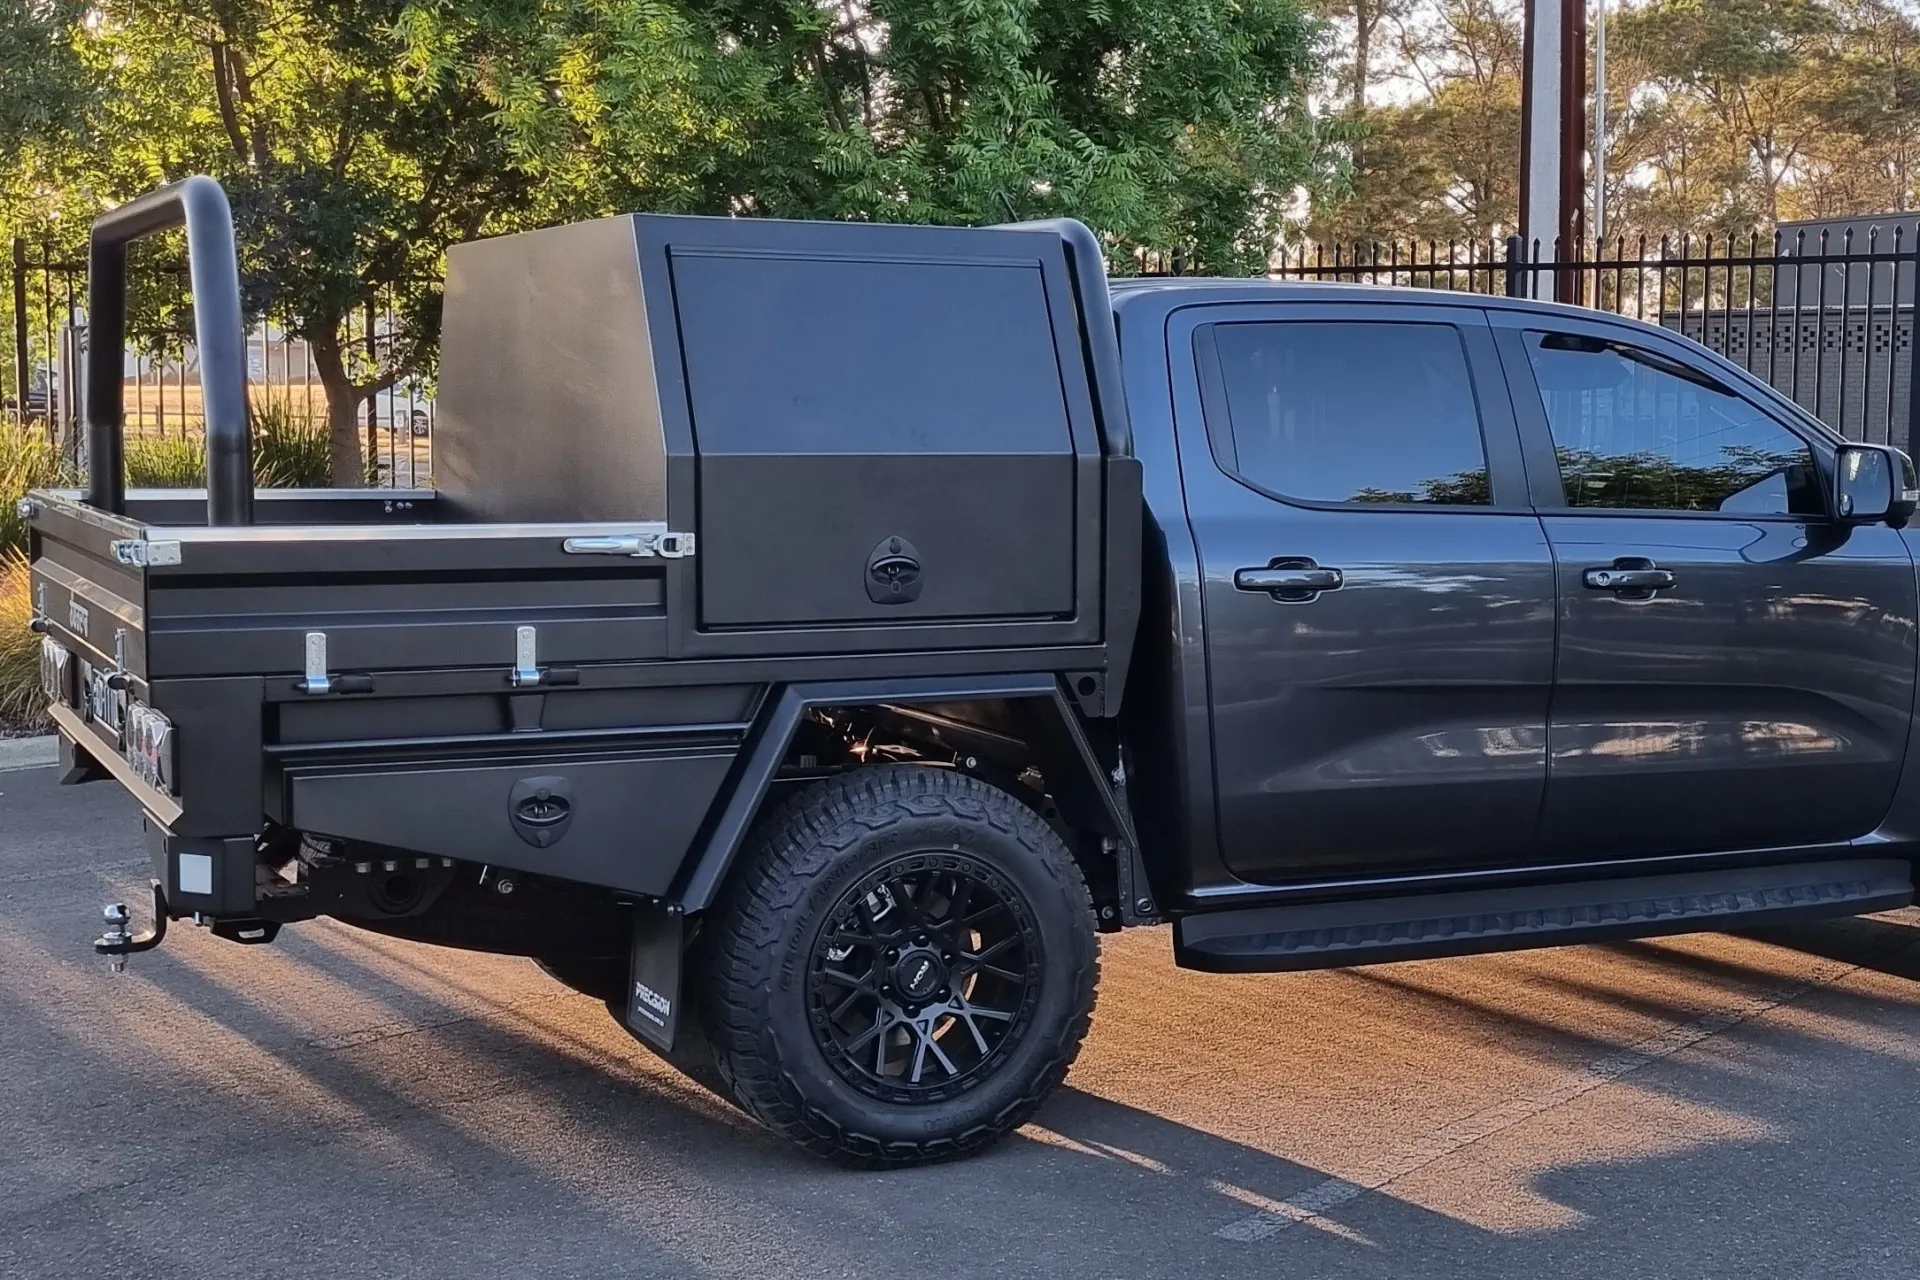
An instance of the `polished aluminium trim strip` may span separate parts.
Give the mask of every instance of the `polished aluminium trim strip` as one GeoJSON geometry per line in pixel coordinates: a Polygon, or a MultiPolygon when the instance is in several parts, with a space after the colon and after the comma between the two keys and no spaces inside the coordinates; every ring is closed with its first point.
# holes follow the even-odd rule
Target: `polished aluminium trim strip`
{"type": "MultiPolygon", "coordinates": [[[[257,490],[256,501],[267,504],[283,501],[379,502],[394,501],[436,501],[437,490],[416,488],[396,489],[362,487],[358,488],[279,488],[257,490]]],[[[139,488],[128,490],[129,500],[144,499],[149,501],[178,500],[191,503],[205,498],[205,488],[139,488]]],[[[78,491],[57,491],[78,498],[78,491]]]]}
{"type": "Polygon", "coordinates": [[[666,522],[594,522],[590,523],[556,523],[413,525],[280,525],[244,527],[152,526],[145,531],[149,540],[173,540],[188,544],[241,544],[326,541],[343,542],[422,542],[551,538],[560,541],[573,536],[614,536],[655,537],[668,533],[666,522]]]}
{"type": "Polygon", "coordinates": [[[34,563],[33,569],[43,580],[68,591],[70,595],[85,601],[90,607],[113,617],[127,627],[136,630],[145,630],[145,611],[141,605],[114,594],[106,587],[49,558],[42,558],[34,563]]]}
{"type": "Polygon", "coordinates": [[[48,706],[48,713],[62,734],[124,786],[161,825],[172,828],[185,811],[178,802],[154,788],[138,775],[120,753],[95,734],[74,710],[56,703],[48,706]]]}
{"type": "Polygon", "coordinates": [[[77,492],[68,490],[32,490],[25,500],[45,503],[45,509],[34,514],[33,519],[40,520],[49,515],[57,515],[121,536],[140,533],[142,526],[137,520],[98,509],[81,501],[77,492]]]}

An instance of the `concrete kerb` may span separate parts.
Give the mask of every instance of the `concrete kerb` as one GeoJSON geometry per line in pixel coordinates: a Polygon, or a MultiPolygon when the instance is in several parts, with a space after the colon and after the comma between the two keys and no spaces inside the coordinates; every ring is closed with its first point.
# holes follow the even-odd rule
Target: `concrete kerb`
{"type": "Polygon", "coordinates": [[[0,739],[0,772],[55,766],[58,761],[58,739],[56,735],[42,735],[28,738],[0,739]]]}

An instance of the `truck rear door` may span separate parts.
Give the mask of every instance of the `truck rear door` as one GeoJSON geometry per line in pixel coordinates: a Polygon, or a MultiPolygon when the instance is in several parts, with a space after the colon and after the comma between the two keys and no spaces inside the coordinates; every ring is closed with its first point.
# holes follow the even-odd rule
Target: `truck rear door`
{"type": "Polygon", "coordinates": [[[1493,319],[1559,580],[1558,678],[1549,733],[1551,763],[1541,840],[1554,852],[1606,858],[1842,842],[1870,833],[1889,811],[1906,750],[1915,685],[1916,583],[1907,541],[1888,525],[1842,525],[1826,509],[1831,450],[1823,435],[1732,383],[1677,339],[1597,319],[1512,312],[1493,319]]]}
{"type": "Polygon", "coordinates": [[[1517,435],[1486,316],[1478,309],[1413,302],[1314,302],[1219,306],[1175,311],[1169,327],[1183,482],[1202,573],[1221,858],[1235,874],[1252,881],[1495,865],[1528,855],[1546,780],[1546,725],[1553,656],[1553,574],[1548,545],[1529,503],[1517,435]]]}

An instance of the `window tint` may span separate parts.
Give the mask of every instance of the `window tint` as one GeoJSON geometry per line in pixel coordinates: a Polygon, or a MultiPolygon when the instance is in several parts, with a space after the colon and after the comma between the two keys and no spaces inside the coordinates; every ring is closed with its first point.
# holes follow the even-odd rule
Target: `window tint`
{"type": "Polygon", "coordinates": [[[1573,507],[1727,512],[1742,514],[1820,514],[1823,508],[1811,454],[1805,443],[1743,399],[1712,383],[1712,379],[1662,355],[1620,343],[1574,335],[1531,333],[1528,346],[1554,442],[1567,503],[1573,507]]]}
{"type": "Polygon", "coordinates": [[[1249,482],[1276,493],[1311,501],[1485,505],[1491,501],[1486,459],[1465,351],[1456,328],[1442,324],[1304,321],[1215,325],[1213,335],[1231,430],[1232,468],[1249,482]]]}

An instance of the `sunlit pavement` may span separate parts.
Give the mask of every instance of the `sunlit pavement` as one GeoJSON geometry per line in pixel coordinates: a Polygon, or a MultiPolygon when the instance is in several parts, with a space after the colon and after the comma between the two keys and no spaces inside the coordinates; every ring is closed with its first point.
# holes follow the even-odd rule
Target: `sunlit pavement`
{"type": "Polygon", "coordinates": [[[554,985],[527,962],[403,944],[327,922],[288,929],[274,947],[244,949],[185,926],[115,980],[88,951],[103,900],[139,901],[145,873],[133,807],[111,784],[61,790],[46,769],[0,774],[0,1276],[496,1276],[1251,1277],[1913,1277],[1920,1264],[1920,912],[1805,927],[1760,938],[1714,936],[1306,975],[1222,978],[1172,970],[1164,930],[1109,939],[1096,1026],[1071,1080],[1022,1135],[976,1160],[903,1174],[842,1173],[799,1157],[628,1039],[597,1004],[554,985]]]}

